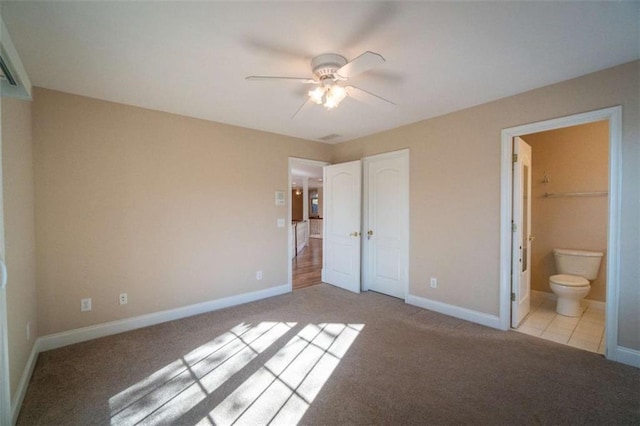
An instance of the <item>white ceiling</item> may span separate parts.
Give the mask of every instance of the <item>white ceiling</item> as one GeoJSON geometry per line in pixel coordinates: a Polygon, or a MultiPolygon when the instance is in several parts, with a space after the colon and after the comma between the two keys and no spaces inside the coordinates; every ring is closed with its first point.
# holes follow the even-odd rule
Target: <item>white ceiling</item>
{"type": "Polygon", "coordinates": [[[640,2],[271,2],[62,2],[2,1],[2,15],[33,84],[37,86],[286,135],[315,140],[331,134],[341,135],[329,142],[340,142],[494,100],[640,58],[640,2]],[[355,77],[348,82],[398,103],[392,109],[375,107],[348,98],[333,112],[313,104],[290,119],[305,99],[308,86],[293,83],[247,82],[244,77],[251,75],[311,76],[310,59],[320,53],[335,52],[351,60],[368,49],[383,55],[387,62],[374,70],[355,77]]]}

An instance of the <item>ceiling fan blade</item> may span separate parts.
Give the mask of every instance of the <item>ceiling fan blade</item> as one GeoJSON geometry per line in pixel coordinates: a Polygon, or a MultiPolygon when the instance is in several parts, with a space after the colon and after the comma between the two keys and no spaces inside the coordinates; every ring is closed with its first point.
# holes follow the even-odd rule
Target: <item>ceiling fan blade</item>
{"type": "Polygon", "coordinates": [[[268,76],[248,76],[245,80],[252,81],[287,81],[298,82],[304,84],[318,84],[319,82],[315,80],[307,78],[290,77],[268,76]]]}
{"type": "Polygon", "coordinates": [[[385,31],[385,27],[393,20],[398,13],[401,6],[396,2],[370,2],[362,14],[363,18],[359,23],[354,23],[351,25],[352,31],[351,35],[345,41],[341,50],[346,51],[354,48],[359,45],[366,44],[373,34],[381,34],[385,31]]]}
{"type": "Polygon", "coordinates": [[[306,97],[306,99],[303,103],[290,118],[293,119],[305,106],[309,104],[310,97],[306,97]]]}
{"type": "Polygon", "coordinates": [[[264,37],[250,35],[242,38],[242,43],[250,49],[260,54],[267,54],[270,56],[278,56],[290,60],[295,60],[299,61],[305,58],[312,56],[308,51],[295,48],[290,44],[289,46],[281,45],[264,40],[264,37]]]}
{"type": "Polygon", "coordinates": [[[369,70],[385,62],[385,59],[380,54],[369,51],[365,52],[337,70],[336,74],[345,79],[351,78],[356,75],[369,70]]]}
{"type": "Polygon", "coordinates": [[[353,86],[346,86],[347,94],[355,99],[364,103],[371,104],[388,107],[397,105],[394,102],[360,88],[353,86]]]}

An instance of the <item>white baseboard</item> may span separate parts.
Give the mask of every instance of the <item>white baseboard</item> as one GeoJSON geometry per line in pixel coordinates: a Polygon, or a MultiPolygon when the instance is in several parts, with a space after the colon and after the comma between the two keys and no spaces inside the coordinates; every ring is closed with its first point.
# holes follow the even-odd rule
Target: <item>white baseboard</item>
{"type": "Polygon", "coordinates": [[[263,290],[222,298],[178,308],[96,325],[40,337],[35,342],[22,375],[11,406],[12,422],[16,423],[30,381],[40,352],[58,348],[72,344],[153,325],[238,305],[287,293],[291,291],[290,285],[286,284],[263,290]]]}
{"type": "Polygon", "coordinates": [[[535,295],[535,296],[550,300],[557,300],[557,296],[553,293],[541,291],[534,290],[530,290],[531,296],[535,295]]]}
{"type": "Polygon", "coordinates": [[[100,324],[48,335],[39,338],[39,351],[45,351],[69,345],[136,329],[221,309],[291,292],[290,285],[286,284],[262,290],[213,300],[178,308],[100,324]]]}
{"type": "Polygon", "coordinates": [[[501,329],[499,316],[484,313],[428,299],[409,294],[406,299],[406,303],[412,305],[465,320],[493,328],[501,329]]]}
{"type": "MultiPolygon", "coordinates": [[[[12,402],[12,420],[15,425],[38,357],[40,352],[123,332],[221,309],[275,296],[285,294],[291,291],[290,286],[286,284],[263,290],[200,303],[183,307],[73,330],[49,335],[38,338],[34,344],[12,402]]],[[[407,296],[406,303],[412,305],[483,325],[501,330],[499,316],[488,314],[412,295],[407,296]]],[[[609,358],[614,361],[640,368],[640,351],[618,346],[612,352],[609,358]]]]}
{"type": "Polygon", "coordinates": [[[16,424],[19,413],[26,394],[27,389],[33,373],[40,350],[39,347],[40,339],[36,339],[32,347],[32,349],[27,361],[11,403],[12,424],[16,424]]]}
{"type": "MultiPolygon", "coordinates": [[[[591,307],[603,310],[605,310],[606,306],[606,302],[596,301],[594,300],[584,299],[581,301],[581,305],[587,307],[591,307]]],[[[557,294],[541,291],[531,290],[531,295],[537,295],[546,299],[556,301],[557,299],[557,294]]]]}
{"type": "Polygon", "coordinates": [[[640,351],[620,346],[616,346],[613,351],[607,351],[608,359],[635,367],[640,369],[640,351]]]}

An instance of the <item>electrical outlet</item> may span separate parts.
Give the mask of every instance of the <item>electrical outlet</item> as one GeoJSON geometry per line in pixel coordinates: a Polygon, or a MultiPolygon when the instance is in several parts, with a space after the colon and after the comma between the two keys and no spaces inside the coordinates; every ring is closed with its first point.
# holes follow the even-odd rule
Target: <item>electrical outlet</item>
{"type": "Polygon", "coordinates": [[[121,293],[119,296],[119,304],[122,305],[127,304],[128,302],[128,298],[127,293],[121,293]]]}
{"type": "Polygon", "coordinates": [[[263,276],[263,272],[260,270],[256,272],[256,280],[262,280],[263,276]]]}
{"type": "Polygon", "coordinates": [[[437,279],[432,277],[431,279],[430,277],[430,287],[433,288],[437,288],[437,279]]]}
{"type": "Polygon", "coordinates": [[[92,309],[92,299],[90,298],[83,298],[85,299],[81,299],[81,312],[91,311],[92,309]]]}

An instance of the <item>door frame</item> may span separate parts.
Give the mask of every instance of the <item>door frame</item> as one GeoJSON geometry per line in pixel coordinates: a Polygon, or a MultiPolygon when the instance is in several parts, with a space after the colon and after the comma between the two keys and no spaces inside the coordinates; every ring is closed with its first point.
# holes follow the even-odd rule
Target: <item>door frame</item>
{"type": "Polygon", "coordinates": [[[370,228],[368,223],[369,215],[369,191],[368,170],[371,162],[380,159],[401,158],[406,161],[406,168],[402,174],[402,179],[406,189],[406,204],[404,207],[403,218],[404,226],[401,228],[405,236],[402,249],[405,255],[402,267],[404,271],[404,281],[403,285],[404,295],[403,299],[406,303],[409,292],[409,271],[410,217],[410,150],[407,148],[399,150],[363,157],[362,162],[363,178],[362,182],[363,188],[362,215],[363,237],[361,241],[362,247],[361,251],[362,255],[361,263],[362,265],[362,291],[369,291],[367,276],[370,272],[370,251],[365,239],[365,230],[370,228]]]}
{"type": "Polygon", "coordinates": [[[501,133],[501,196],[500,219],[500,327],[504,330],[510,329],[511,299],[511,250],[512,196],[513,182],[511,171],[513,150],[512,141],[514,137],[605,120],[609,122],[609,205],[607,247],[607,265],[606,318],[605,322],[606,342],[605,355],[607,359],[617,360],[619,290],[620,262],[620,225],[621,171],[622,119],[622,106],[611,107],[504,129],[501,133]]]}
{"type": "MultiPolygon", "coordinates": [[[[6,267],[5,262],[6,258],[4,226],[3,188],[2,157],[2,128],[0,119],[0,260],[2,271],[0,271],[0,371],[0,375],[4,380],[0,381],[0,425],[11,425],[13,413],[11,405],[10,376],[8,345],[8,329],[7,324],[8,320],[6,299],[7,293],[6,285],[7,281],[6,267]]],[[[0,118],[2,117],[1,101],[0,103],[0,118]]]]}
{"type": "Polygon", "coordinates": [[[293,267],[292,260],[293,258],[294,248],[291,243],[292,239],[292,229],[291,225],[292,221],[292,199],[291,195],[292,169],[295,165],[307,165],[321,167],[332,164],[325,161],[308,159],[295,157],[288,157],[288,177],[286,195],[287,221],[285,225],[288,228],[287,233],[287,244],[288,248],[287,252],[288,260],[288,268],[287,266],[288,274],[288,290],[290,293],[293,289],[293,284],[292,279],[293,275],[292,271],[293,267]]]}

